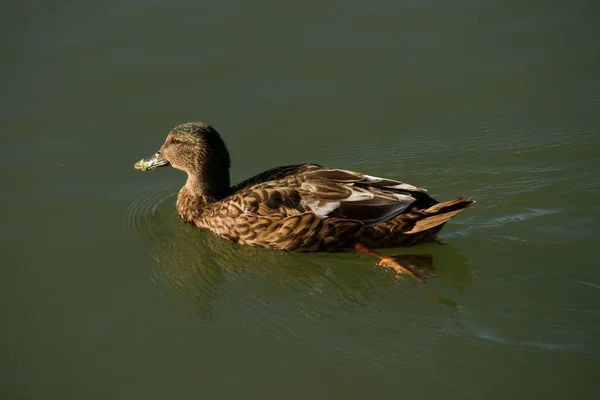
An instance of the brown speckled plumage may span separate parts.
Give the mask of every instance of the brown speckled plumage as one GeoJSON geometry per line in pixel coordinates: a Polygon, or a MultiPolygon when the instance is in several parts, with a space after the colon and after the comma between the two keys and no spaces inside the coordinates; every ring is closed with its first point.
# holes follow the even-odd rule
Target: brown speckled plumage
{"type": "Polygon", "coordinates": [[[271,169],[231,187],[229,183],[230,156],[224,143],[213,127],[203,123],[186,123],[178,126],[172,130],[158,153],[151,158],[137,163],[135,168],[146,169],[169,164],[186,172],[189,178],[177,198],[177,210],[182,219],[217,235],[241,244],[290,251],[350,251],[357,242],[377,248],[417,245],[433,239],[447,220],[474,202],[462,196],[441,204],[429,196],[425,190],[397,181],[339,169],[329,169],[313,164],[293,165],[271,169]]]}

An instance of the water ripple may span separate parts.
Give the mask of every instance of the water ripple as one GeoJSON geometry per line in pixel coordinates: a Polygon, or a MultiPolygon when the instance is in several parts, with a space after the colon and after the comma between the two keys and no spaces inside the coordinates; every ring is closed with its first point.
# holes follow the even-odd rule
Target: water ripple
{"type": "Polygon", "coordinates": [[[130,229],[136,232],[149,241],[156,241],[163,234],[167,233],[166,220],[170,214],[174,213],[173,205],[177,195],[173,190],[173,183],[163,183],[145,188],[144,192],[136,194],[138,197],[130,204],[125,214],[125,220],[130,229]]]}
{"type": "Polygon", "coordinates": [[[579,349],[585,347],[585,345],[573,343],[558,343],[546,341],[517,339],[510,339],[491,329],[482,327],[471,323],[467,323],[468,329],[468,333],[478,339],[485,341],[480,343],[481,345],[488,346],[492,343],[498,345],[504,345],[514,347],[529,347],[538,348],[546,350],[558,350],[579,349]]]}

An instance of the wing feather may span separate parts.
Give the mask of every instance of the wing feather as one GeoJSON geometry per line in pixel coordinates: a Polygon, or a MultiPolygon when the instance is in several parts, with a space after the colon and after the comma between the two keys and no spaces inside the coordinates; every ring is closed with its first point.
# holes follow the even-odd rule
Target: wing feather
{"type": "Polygon", "coordinates": [[[329,181],[322,179],[309,180],[302,183],[300,193],[302,203],[322,218],[335,217],[357,220],[368,226],[393,218],[408,208],[416,200],[412,195],[388,192],[374,188],[369,189],[353,185],[347,179],[345,183],[329,181]]]}
{"type": "Polygon", "coordinates": [[[348,184],[353,184],[380,188],[385,189],[391,189],[412,192],[419,192],[423,193],[427,192],[426,190],[406,183],[390,179],[377,177],[352,171],[339,169],[318,169],[318,170],[307,172],[306,176],[312,179],[323,179],[329,181],[348,184]]]}
{"type": "Polygon", "coordinates": [[[339,169],[324,169],[313,164],[300,165],[283,167],[267,171],[241,183],[240,201],[242,210],[247,213],[254,213],[267,216],[273,214],[290,216],[310,210],[321,218],[338,218],[359,221],[366,226],[372,226],[391,219],[408,210],[417,200],[426,197],[425,190],[399,181],[362,174],[357,172],[339,169]]]}

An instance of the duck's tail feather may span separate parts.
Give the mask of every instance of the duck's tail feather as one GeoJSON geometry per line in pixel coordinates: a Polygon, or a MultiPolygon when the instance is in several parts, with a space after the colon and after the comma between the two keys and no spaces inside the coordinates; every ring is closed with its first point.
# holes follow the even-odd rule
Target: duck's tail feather
{"type": "Polygon", "coordinates": [[[444,202],[438,203],[433,206],[423,210],[424,218],[418,220],[410,231],[404,232],[407,234],[411,234],[427,230],[433,228],[446,222],[451,218],[475,202],[469,198],[463,197],[457,197],[457,198],[444,202]]]}

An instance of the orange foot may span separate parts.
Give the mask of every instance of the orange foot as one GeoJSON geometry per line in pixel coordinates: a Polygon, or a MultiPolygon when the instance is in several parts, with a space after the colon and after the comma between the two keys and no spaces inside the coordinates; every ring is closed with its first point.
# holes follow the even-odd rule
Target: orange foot
{"type": "Polygon", "coordinates": [[[422,280],[420,279],[414,274],[409,270],[404,267],[398,262],[396,258],[389,256],[385,256],[380,259],[378,265],[390,268],[394,270],[398,279],[403,279],[402,275],[408,275],[412,277],[418,281],[422,283],[422,280]]]}

